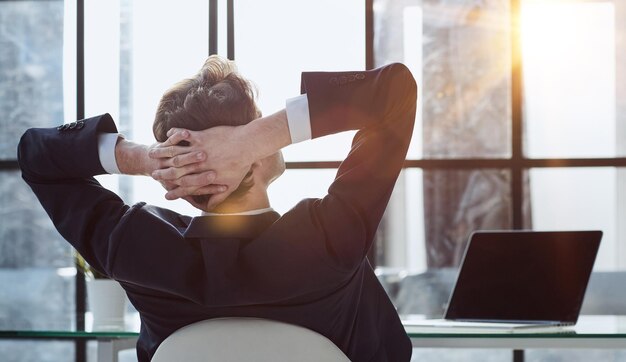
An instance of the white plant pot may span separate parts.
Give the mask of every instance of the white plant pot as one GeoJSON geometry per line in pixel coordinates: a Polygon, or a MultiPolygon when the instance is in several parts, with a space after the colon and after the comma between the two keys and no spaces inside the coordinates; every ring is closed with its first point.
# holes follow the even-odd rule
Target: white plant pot
{"type": "Polygon", "coordinates": [[[92,330],[97,331],[108,331],[123,330],[125,326],[126,295],[123,289],[117,281],[106,279],[93,279],[87,281],[87,294],[89,310],[92,312],[93,320],[92,330]]]}

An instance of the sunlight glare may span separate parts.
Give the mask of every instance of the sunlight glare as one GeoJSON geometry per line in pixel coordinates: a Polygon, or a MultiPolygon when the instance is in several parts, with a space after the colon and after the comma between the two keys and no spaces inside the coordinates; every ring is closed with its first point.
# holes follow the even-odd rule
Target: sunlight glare
{"type": "Polygon", "coordinates": [[[615,153],[615,66],[615,38],[614,7],[613,3],[561,1],[525,1],[521,10],[522,59],[526,99],[525,112],[529,157],[588,157],[591,152],[600,156],[612,157],[615,153]],[[579,147],[581,143],[593,145],[593,151],[579,147]]]}

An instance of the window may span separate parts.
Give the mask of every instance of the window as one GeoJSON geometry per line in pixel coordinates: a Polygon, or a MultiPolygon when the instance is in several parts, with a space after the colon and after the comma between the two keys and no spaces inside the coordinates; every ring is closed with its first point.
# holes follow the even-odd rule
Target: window
{"type": "Polygon", "coordinates": [[[534,158],[579,158],[624,156],[624,149],[618,149],[618,143],[624,143],[624,139],[617,133],[616,100],[616,22],[615,5],[611,2],[587,2],[545,3],[526,1],[522,9],[522,43],[525,92],[526,136],[527,156],[534,158]]]}
{"type": "MultiPolygon", "coordinates": [[[[209,9],[208,2],[193,1],[152,3],[148,2],[119,0],[115,1],[87,1],[85,9],[85,107],[87,116],[108,112],[112,114],[120,130],[127,138],[148,144],[154,142],[151,126],[157,103],[164,91],[179,80],[196,73],[208,55],[208,37],[209,9]]],[[[236,59],[239,71],[255,83],[259,96],[259,106],[264,114],[270,114],[284,107],[286,99],[300,94],[300,71],[307,70],[364,69],[365,40],[364,5],[362,0],[289,3],[278,1],[252,1],[240,0],[234,2],[234,39],[236,59]],[[330,25],[320,29],[315,26],[322,19],[326,19],[330,25]]],[[[158,183],[146,178],[111,176],[98,176],[99,181],[117,191],[129,203],[144,201],[191,215],[197,215],[198,211],[183,201],[170,202],[163,199],[165,192],[158,183]]],[[[294,191],[288,195],[277,191],[279,186],[273,185],[270,190],[271,202],[278,212],[283,213],[291,208],[295,200],[315,196],[310,193],[312,186],[321,197],[332,180],[324,170],[311,169],[307,171],[288,170],[285,178],[280,181],[280,188],[287,188],[294,191]]],[[[353,133],[347,133],[288,147],[284,151],[286,162],[329,161],[340,161],[347,155],[353,133]]],[[[225,45],[226,1],[218,1],[218,28],[221,37],[217,45],[225,45]]],[[[226,56],[224,47],[220,46],[221,55],[226,56]]]]}
{"type": "MultiPolygon", "coordinates": [[[[21,1],[17,2],[0,2],[0,122],[0,329],[70,329],[74,322],[74,284],[72,251],[68,244],[58,235],[48,217],[27,185],[22,181],[20,173],[17,169],[16,148],[21,134],[29,127],[52,127],[64,118],[63,68],[64,54],[64,27],[67,19],[62,1],[21,1]]],[[[61,342],[32,342],[18,343],[4,340],[0,345],[0,356],[19,356],[37,361],[45,353],[55,352],[59,361],[72,359],[74,348],[73,343],[61,342]]]]}
{"type": "Polygon", "coordinates": [[[374,2],[375,35],[374,50],[377,66],[393,61],[405,62],[419,83],[419,105],[412,145],[407,158],[407,169],[396,187],[394,198],[405,205],[388,209],[397,211],[385,219],[385,231],[379,251],[394,250],[396,254],[382,257],[382,266],[415,273],[431,268],[455,267],[459,265],[469,233],[477,229],[509,229],[513,227],[512,173],[509,162],[499,162],[512,156],[511,134],[512,130],[511,20],[509,0],[477,4],[468,0],[454,3],[410,1],[402,3],[380,0],[374,2]],[[406,248],[392,247],[398,240],[406,240],[406,248]],[[404,221],[397,224],[396,215],[405,215],[404,221]]]}
{"type": "MultiPolygon", "coordinates": [[[[355,0],[284,1],[276,0],[189,0],[167,1],[112,0],[28,1],[0,1],[0,150],[0,262],[0,325],[5,328],[71,328],[75,323],[75,274],[71,248],[63,241],[19,175],[15,149],[20,135],[28,127],[49,127],[74,120],[82,107],[76,96],[83,97],[85,117],[111,112],[122,134],[141,143],[153,143],[151,125],[158,100],[165,89],[200,69],[215,36],[220,54],[233,53],[241,72],[257,84],[261,111],[268,114],[284,107],[285,99],[299,94],[299,71],[362,69],[399,61],[408,65],[420,85],[416,126],[406,163],[379,230],[373,260],[382,276],[457,268],[470,232],[476,229],[602,229],[605,233],[595,270],[622,270],[626,263],[626,227],[618,222],[626,217],[626,84],[622,81],[626,72],[626,2],[610,0],[493,0],[489,1],[355,0]],[[84,69],[79,68],[76,18],[84,20],[84,69]],[[233,35],[226,37],[231,3],[233,35]],[[84,75],[84,92],[75,86],[82,71],[84,75]],[[217,24],[212,23],[212,5],[217,5],[217,24]],[[41,303],[41,294],[55,303],[41,303]],[[84,2],[84,14],[76,11],[84,2]]],[[[323,196],[334,177],[336,167],[348,152],[352,132],[287,147],[284,152],[289,169],[269,190],[274,209],[283,214],[302,198],[323,196]]],[[[167,202],[161,185],[147,178],[102,175],[98,179],[130,203],[145,201],[194,216],[199,212],[183,201],[167,202]]],[[[54,347],[56,356],[73,356],[75,345],[64,342],[4,343],[0,343],[0,355],[39,356],[54,347]]]]}
{"type": "Polygon", "coordinates": [[[432,268],[457,267],[470,231],[478,229],[532,228],[541,230],[598,228],[605,232],[595,270],[616,270],[624,267],[624,231],[616,221],[624,213],[623,194],[624,137],[623,105],[626,94],[617,80],[623,72],[624,4],[611,1],[496,1],[477,3],[472,1],[438,2],[376,0],[374,4],[376,65],[402,60],[409,66],[418,80],[421,102],[413,142],[403,179],[397,186],[395,199],[405,204],[394,213],[406,216],[405,222],[385,231],[408,242],[404,248],[388,247],[398,254],[382,258],[383,266],[416,272],[432,268]],[[521,71],[514,69],[511,54],[521,50],[521,71]],[[521,36],[517,36],[512,14],[516,14],[519,7],[521,36]],[[415,254],[404,251],[424,249],[425,253],[415,254]],[[524,84],[522,97],[514,96],[524,84]]]}
{"type": "MultiPolygon", "coordinates": [[[[547,3],[527,1],[522,9],[523,23],[522,43],[525,78],[526,154],[533,158],[579,158],[583,159],[623,157],[626,151],[624,133],[625,118],[623,114],[625,94],[618,84],[618,75],[624,72],[624,47],[616,42],[624,36],[624,4],[610,1],[547,3]]],[[[533,227],[546,229],[561,228],[596,228],[605,231],[595,270],[612,270],[625,268],[625,230],[617,222],[626,210],[622,195],[626,192],[623,169],[616,167],[532,168],[529,172],[533,227]]],[[[616,159],[611,166],[621,166],[616,159]]]]}
{"type": "MultiPolygon", "coordinates": [[[[111,113],[121,133],[129,139],[148,145],[155,142],[152,132],[152,123],[160,96],[177,81],[194,74],[199,70],[208,54],[208,2],[200,1],[154,2],[122,0],[110,1],[93,1],[85,1],[85,113],[87,117],[105,113],[111,113]]],[[[100,182],[119,193],[127,203],[145,202],[171,208],[184,214],[197,215],[198,211],[183,201],[168,202],[164,198],[165,190],[156,182],[148,178],[106,175],[97,177],[100,182]]]]}
{"type": "MultiPolygon", "coordinates": [[[[422,313],[434,318],[442,315],[469,235],[473,230],[521,228],[544,230],[601,229],[604,234],[594,271],[624,270],[626,262],[626,228],[620,224],[626,213],[625,149],[626,89],[622,80],[626,71],[626,5],[623,1],[601,0],[582,0],[407,1],[373,0],[375,66],[399,60],[408,65],[418,81],[420,100],[412,146],[406,161],[407,167],[397,184],[382,227],[382,236],[377,246],[377,264],[381,278],[401,313],[422,313]],[[404,282],[401,290],[394,287],[397,280],[414,281],[422,287],[412,289],[404,282]]],[[[497,352],[473,350],[471,359],[494,359],[497,352]]],[[[447,360],[467,360],[467,352],[446,352],[447,360]]],[[[414,352],[414,358],[428,359],[428,350],[414,352]]],[[[577,352],[575,357],[587,361],[590,356],[577,352]]],[[[595,355],[591,359],[611,359],[595,355]]],[[[560,360],[568,360],[573,357],[564,355],[560,360]]]]}

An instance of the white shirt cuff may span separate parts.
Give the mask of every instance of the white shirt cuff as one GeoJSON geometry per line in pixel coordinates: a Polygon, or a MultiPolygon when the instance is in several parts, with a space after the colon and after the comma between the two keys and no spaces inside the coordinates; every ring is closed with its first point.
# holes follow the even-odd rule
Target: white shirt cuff
{"type": "Polygon", "coordinates": [[[115,147],[119,137],[123,138],[122,134],[112,133],[103,133],[98,135],[98,153],[100,162],[104,170],[109,174],[121,174],[116,162],[115,155],[115,147]]]}
{"type": "Polygon", "coordinates": [[[312,134],[310,120],[308,100],[307,95],[304,94],[293,98],[287,99],[286,104],[286,110],[288,123],[292,144],[312,139],[312,134]]]}

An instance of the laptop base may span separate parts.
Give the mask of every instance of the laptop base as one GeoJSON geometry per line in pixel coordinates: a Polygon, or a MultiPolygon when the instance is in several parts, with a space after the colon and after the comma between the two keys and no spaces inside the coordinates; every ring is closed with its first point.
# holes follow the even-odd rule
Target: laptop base
{"type": "Polygon", "coordinates": [[[572,324],[554,323],[536,324],[518,323],[486,322],[475,322],[459,321],[440,319],[432,319],[430,320],[420,320],[402,321],[409,332],[416,333],[461,333],[466,334],[527,333],[574,333],[572,324]]]}

